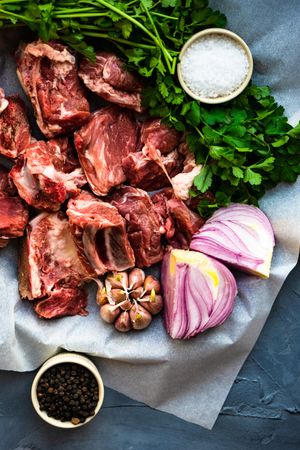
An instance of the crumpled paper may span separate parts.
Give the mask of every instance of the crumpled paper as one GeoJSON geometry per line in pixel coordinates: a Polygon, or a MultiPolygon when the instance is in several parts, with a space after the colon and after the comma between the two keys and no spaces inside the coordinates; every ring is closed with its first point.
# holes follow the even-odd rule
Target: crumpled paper
{"type": "MultiPolygon", "coordinates": [[[[95,286],[90,288],[88,317],[73,317],[49,321],[38,319],[30,303],[19,299],[17,277],[17,243],[13,242],[0,252],[0,369],[22,371],[34,370],[46,359],[61,349],[86,353],[92,356],[100,370],[106,385],[146,404],[211,429],[237,374],[256,341],[267,318],[277,294],[288,274],[297,262],[300,239],[300,181],[292,185],[280,185],[263,198],[261,206],[271,220],[276,236],[276,243],[270,279],[265,281],[246,274],[237,274],[239,292],[232,315],[223,325],[187,341],[172,341],[166,333],[160,317],[154,320],[150,328],[142,332],[133,332],[125,335],[115,332],[113,327],[102,322],[99,317],[99,310],[95,303],[95,286]]],[[[265,3],[258,0],[234,0],[220,1],[214,0],[211,5],[222,10],[229,19],[228,28],[240,34],[249,45],[253,53],[255,64],[254,80],[258,83],[270,85],[277,100],[286,107],[287,115],[294,121],[299,118],[300,83],[298,61],[298,44],[300,40],[300,29],[297,25],[300,12],[300,3],[296,0],[269,0],[265,3]]],[[[0,33],[0,86],[4,87],[7,94],[20,93],[25,98],[17,81],[12,53],[19,38],[15,31],[0,33]]]]}

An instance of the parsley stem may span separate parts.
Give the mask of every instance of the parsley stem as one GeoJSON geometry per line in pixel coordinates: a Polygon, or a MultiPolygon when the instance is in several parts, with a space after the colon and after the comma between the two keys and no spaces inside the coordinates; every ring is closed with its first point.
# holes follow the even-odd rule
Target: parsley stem
{"type": "Polygon", "coordinates": [[[14,18],[19,19],[24,22],[27,23],[34,23],[37,21],[32,19],[31,19],[25,16],[20,15],[12,12],[1,9],[0,8],[0,13],[2,13],[7,19],[14,18]]]}
{"type": "Polygon", "coordinates": [[[113,37],[105,33],[89,32],[87,32],[83,31],[82,34],[86,36],[94,37],[98,37],[102,38],[121,43],[129,45],[134,47],[146,49],[154,49],[157,47],[151,45],[143,44],[138,43],[124,39],[118,38],[113,37]]]}

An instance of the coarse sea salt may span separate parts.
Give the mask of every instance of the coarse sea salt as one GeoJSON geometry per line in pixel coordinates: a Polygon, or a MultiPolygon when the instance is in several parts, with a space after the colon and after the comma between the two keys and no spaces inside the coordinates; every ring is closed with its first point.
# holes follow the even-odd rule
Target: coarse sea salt
{"type": "Polygon", "coordinates": [[[241,45],[232,38],[215,34],[215,35],[204,36],[191,44],[187,49],[181,59],[181,72],[183,80],[191,91],[200,97],[211,98],[223,97],[232,93],[242,84],[246,77],[249,69],[249,62],[246,53],[241,45]]]}

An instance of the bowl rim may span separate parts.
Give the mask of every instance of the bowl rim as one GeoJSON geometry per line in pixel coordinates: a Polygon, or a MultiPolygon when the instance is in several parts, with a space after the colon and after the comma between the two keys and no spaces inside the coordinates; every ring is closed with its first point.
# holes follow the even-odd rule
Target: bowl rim
{"type": "Polygon", "coordinates": [[[34,377],[31,388],[31,400],[35,411],[44,421],[53,426],[66,429],[76,428],[87,424],[97,415],[103,403],[104,397],[104,387],[101,375],[93,362],[87,357],[77,353],[71,352],[61,352],[56,355],[51,357],[44,362],[34,377]],[[90,371],[95,377],[98,384],[99,394],[99,398],[94,415],[87,418],[85,422],[76,425],[69,421],[63,422],[52,417],[49,417],[45,411],[41,411],[39,407],[39,402],[37,396],[37,386],[41,377],[45,372],[45,371],[54,366],[62,363],[71,363],[81,365],[90,371]]]}
{"type": "Polygon", "coordinates": [[[253,57],[249,47],[243,39],[238,35],[230,30],[221,28],[209,28],[194,34],[184,45],[181,50],[178,58],[177,69],[177,75],[181,86],[188,95],[193,98],[207,104],[218,104],[227,102],[231,100],[237,96],[246,88],[250,81],[253,73],[253,57]],[[245,52],[248,60],[249,64],[248,72],[244,80],[241,84],[236,90],[229,94],[225,96],[213,98],[209,97],[200,96],[194,93],[187,85],[184,80],[182,76],[181,67],[181,60],[184,54],[188,48],[193,42],[206,35],[212,35],[217,34],[230,37],[241,45],[245,52]]]}

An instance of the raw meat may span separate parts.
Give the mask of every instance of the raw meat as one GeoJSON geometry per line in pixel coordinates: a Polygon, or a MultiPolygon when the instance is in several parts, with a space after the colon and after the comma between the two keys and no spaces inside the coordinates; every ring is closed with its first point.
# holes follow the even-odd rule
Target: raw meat
{"type": "Polygon", "coordinates": [[[28,146],[20,157],[11,171],[10,175],[18,190],[20,196],[30,205],[40,209],[55,211],[59,210],[61,204],[69,197],[78,193],[80,187],[86,184],[86,179],[77,159],[73,157],[72,150],[66,137],[53,139],[46,142],[42,141],[38,141],[28,146]]]}
{"type": "Polygon", "coordinates": [[[134,266],[134,254],[127,237],[125,225],[125,221],[114,206],[95,197],[90,193],[82,191],[79,196],[69,201],[67,212],[75,240],[80,250],[84,252],[92,268],[99,276],[108,271],[122,271],[134,266]]]}
{"type": "Polygon", "coordinates": [[[63,213],[41,213],[30,222],[27,228],[27,235],[24,240],[20,263],[19,278],[19,286],[20,294],[23,299],[33,300],[42,299],[42,303],[35,306],[36,311],[43,317],[50,318],[63,315],[84,314],[85,297],[80,286],[88,278],[95,275],[85,258],[80,253],[74,241],[68,220],[63,213]]]}
{"type": "Polygon", "coordinates": [[[46,319],[57,318],[64,316],[70,316],[77,315],[86,316],[88,313],[85,308],[87,307],[88,301],[87,295],[84,289],[76,288],[63,288],[58,288],[51,292],[51,293],[47,299],[39,301],[34,305],[34,309],[39,316],[46,319]]]}
{"type": "Polygon", "coordinates": [[[151,119],[143,123],[141,131],[141,143],[148,148],[152,148],[156,150],[159,150],[161,154],[165,154],[170,152],[178,146],[180,142],[181,134],[173,128],[170,127],[162,123],[160,119],[151,119]]]}
{"type": "Polygon", "coordinates": [[[170,245],[175,248],[188,249],[192,236],[204,223],[204,219],[189,209],[187,205],[181,200],[175,197],[172,189],[164,189],[164,190],[155,194],[152,199],[156,212],[159,214],[163,221],[167,239],[170,245]]]}
{"type": "MultiPolygon", "coordinates": [[[[162,167],[154,160],[148,156],[142,151],[131,153],[123,160],[123,169],[126,177],[130,185],[149,191],[157,190],[170,185],[170,181],[162,167]]],[[[173,177],[182,171],[182,164],[183,158],[181,154],[180,155],[176,149],[165,155],[160,156],[160,160],[164,167],[170,177],[173,177]]]]}
{"type": "Polygon", "coordinates": [[[111,204],[115,206],[121,215],[126,219],[127,225],[127,231],[130,243],[134,251],[137,267],[148,267],[160,261],[163,256],[163,251],[161,235],[164,231],[160,217],[156,212],[149,196],[145,191],[129,186],[122,186],[115,191],[109,198],[111,204]]]}
{"type": "Polygon", "coordinates": [[[96,62],[92,62],[85,58],[80,65],[79,76],[87,87],[101,97],[108,101],[134,110],[138,112],[142,111],[142,104],[141,93],[142,85],[138,76],[126,69],[123,62],[114,54],[106,52],[98,52],[96,56],[96,62]]]}
{"type": "Polygon", "coordinates": [[[28,212],[27,208],[23,203],[20,198],[16,196],[14,188],[10,184],[8,176],[8,172],[4,167],[0,166],[0,248],[5,247],[8,243],[10,238],[14,238],[22,236],[26,225],[28,221],[28,212]]]}
{"type": "Polygon", "coordinates": [[[46,44],[41,41],[37,41],[26,45],[21,45],[17,53],[18,77],[34,108],[38,126],[47,138],[51,138],[57,135],[69,132],[81,126],[89,117],[89,105],[86,99],[78,77],[75,57],[68,51],[67,47],[59,43],[52,41],[46,44]]]}
{"type": "Polygon", "coordinates": [[[138,138],[138,126],[129,112],[118,107],[114,106],[104,108],[97,112],[93,113],[88,123],[75,133],[75,146],[77,150],[80,162],[91,188],[96,195],[105,196],[113,186],[117,186],[126,180],[122,166],[122,162],[129,153],[136,150],[138,138]]]}
{"type": "Polygon", "coordinates": [[[4,110],[1,111],[1,97],[0,100],[0,154],[10,158],[15,158],[31,143],[31,135],[24,102],[18,96],[11,96],[6,99],[8,103],[4,110]]]}

